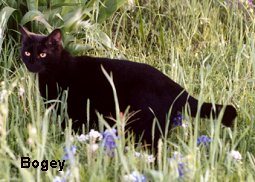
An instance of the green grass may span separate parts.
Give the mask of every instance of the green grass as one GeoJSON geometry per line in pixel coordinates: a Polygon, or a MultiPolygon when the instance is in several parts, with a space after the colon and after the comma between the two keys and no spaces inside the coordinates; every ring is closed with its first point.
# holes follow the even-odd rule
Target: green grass
{"type": "MultiPolygon", "coordinates": [[[[147,63],[157,68],[181,85],[201,101],[225,104],[234,104],[238,111],[238,116],[235,127],[231,129],[222,127],[219,122],[209,119],[191,118],[185,112],[185,121],[189,125],[185,128],[181,127],[173,129],[166,140],[162,141],[157,160],[153,163],[149,163],[144,159],[135,157],[132,151],[146,152],[135,148],[131,140],[128,145],[130,149],[127,153],[123,152],[125,138],[121,135],[116,154],[112,159],[105,154],[102,148],[95,153],[89,152],[88,145],[77,141],[69,127],[63,131],[60,126],[62,119],[68,120],[65,107],[65,98],[61,99],[63,112],[58,116],[53,108],[45,109],[37,87],[35,76],[27,71],[19,56],[20,43],[17,38],[12,38],[14,31],[7,25],[0,60],[0,181],[52,181],[55,176],[60,176],[58,170],[50,168],[45,172],[40,169],[21,169],[20,164],[20,157],[28,156],[39,161],[46,160],[62,160],[64,153],[64,147],[73,145],[77,146],[77,152],[73,163],[66,161],[64,171],[71,170],[68,181],[124,181],[124,175],[136,170],[145,175],[149,181],[255,181],[255,134],[254,130],[255,88],[255,15],[251,14],[245,9],[231,8],[221,1],[206,0],[202,1],[196,0],[187,1],[183,0],[136,1],[136,8],[129,10],[125,4],[109,19],[99,24],[93,24],[93,29],[83,29],[83,34],[88,33],[82,45],[95,48],[89,51],[79,51],[79,54],[116,58],[123,58],[138,62],[147,63]],[[178,174],[178,160],[174,160],[170,163],[167,158],[171,158],[176,150],[184,156],[180,160],[184,163],[185,169],[184,177],[180,178],[178,174]],[[199,135],[206,135],[213,139],[208,147],[202,146],[197,146],[196,141],[199,135]],[[228,153],[232,150],[238,150],[243,158],[239,161],[230,158],[228,153]],[[98,34],[93,34],[94,29],[104,32],[109,38],[98,39],[98,34]],[[103,44],[103,40],[114,45],[116,49],[111,49],[103,44]]],[[[123,132],[121,125],[117,125],[119,133],[123,132]]],[[[40,24],[32,24],[43,30],[40,24]]],[[[119,116],[116,123],[120,123],[121,117],[119,116]]],[[[104,124],[102,116],[98,119],[104,124]]],[[[16,18],[18,24],[21,18],[16,18]]]]}

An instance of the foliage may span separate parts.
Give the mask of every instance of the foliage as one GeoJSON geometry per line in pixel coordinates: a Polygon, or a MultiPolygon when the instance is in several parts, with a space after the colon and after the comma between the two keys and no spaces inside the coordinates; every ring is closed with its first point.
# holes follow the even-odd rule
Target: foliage
{"type": "Polygon", "coordinates": [[[11,15],[14,11],[15,9],[8,7],[6,7],[2,9],[0,13],[1,20],[0,21],[0,52],[1,54],[3,39],[4,41],[4,33],[7,23],[7,21],[11,15]]]}
{"type": "Polygon", "coordinates": [[[7,22],[14,9],[17,11],[14,16],[14,19],[9,20],[11,24],[15,23],[17,25],[13,29],[18,30],[18,24],[27,26],[31,28],[34,32],[41,31],[45,32],[45,28],[49,34],[54,28],[60,28],[68,34],[65,38],[65,45],[69,45],[70,43],[75,42],[70,49],[78,52],[87,50],[93,48],[85,45],[87,38],[90,41],[94,42],[94,47],[96,45],[102,48],[106,47],[109,48],[113,48],[113,45],[109,37],[104,32],[100,30],[100,24],[104,22],[116,12],[120,7],[124,5],[125,0],[106,0],[102,1],[96,0],[84,1],[74,0],[76,1],[66,0],[62,1],[58,0],[54,1],[49,1],[27,0],[26,2],[20,1],[16,1],[8,0],[2,3],[3,8],[4,7],[2,11],[9,13],[2,18],[7,22]]]}
{"type": "MultiPolygon", "coordinates": [[[[254,116],[255,97],[254,93],[255,85],[255,17],[249,6],[240,6],[241,1],[203,0],[194,0],[190,1],[182,0],[159,0],[155,1],[143,0],[133,2],[115,1],[93,1],[66,0],[44,1],[30,0],[24,1],[6,0],[1,2],[0,23],[1,37],[3,41],[0,61],[0,179],[7,181],[51,181],[55,180],[78,181],[141,181],[212,181],[255,181],[255,171],[254,116]],[[146,63],[156,67],[185,88],[200,100],[214,103],[233,104],[238,110],[237,124],[232,129],[222,127],[219,121],[211,119],[191,118],[185,110],[177,116],[176,125],[170,132],[166,131],[167,138],[159,142],[159,152],[157,158],[140,146],[135,147],[131,136],[125,139],[122,124],[126,123],[131,113],[126,112],[120,113],[118,109],[117,96],[118,91],[113,90],[115,95],[117,119],[117,130],[118,137],[108,137],[107,142],[114,146],[114,155],[107,155],[106,138],[102,139],[100,134],[94,131],[90,134],[84,127],[84,136],[76,136],[71,130],[71,124],[66,113],[66,96],[59,101],[50,101],[61,106],[61,113],[58,117],[53,106],[45,109],[37,87],[36,79],[33,74],[29,73],[19,59],[19,50],[20,44],[17,36],[18,24],[22,24],[34,31],[47,33],[56,27],[62,28],[65,37],[64,44],[75,54],[85,54],[85,49],[88,55],[130,59],[134,61],[146,63]],[[41,166],[37,168],[21,168],[21,156],[29,157],[33,160],[43,161],[62,160],[65,156],[67,160],[62,174],[57,168],[48,167],[47,171],[43,171],[41,166]],[[62,119],[69,122],[65,131],[60,128],[62,119]],[[96,139],[88,140],[96,135],[96,139]]],[[[110,129],[102,116],[98,113],[100,123],[106,127],[94,128],[102,134],[106,129],[110,129]]],[[[111,77],[105,73],[113,88],[111,77]]]]}

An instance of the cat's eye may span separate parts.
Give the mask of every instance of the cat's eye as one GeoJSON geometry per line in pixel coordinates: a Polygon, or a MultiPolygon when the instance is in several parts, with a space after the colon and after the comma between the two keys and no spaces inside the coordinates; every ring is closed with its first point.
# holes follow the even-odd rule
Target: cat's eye
{"type": "Polygon", "coordinates": [[[43,58],[45,58],[47,54],[45,53],[40,53],[40,57],[43,58]]]}
{"type": "Polygon", "coordinates": [[[25,50],[25,55],[29,57],[31,54],[30,52],[26,51],[25,50]]]}

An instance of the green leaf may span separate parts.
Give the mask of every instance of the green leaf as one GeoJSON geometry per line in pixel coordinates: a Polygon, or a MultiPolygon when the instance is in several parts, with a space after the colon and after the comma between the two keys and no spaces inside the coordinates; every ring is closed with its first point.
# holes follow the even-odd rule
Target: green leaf
{"type": "Polygon", "coordinates": [[[21,21],[22,26],[23,25],[29,22],[33,21],[37,21],[41,23],[46,27],[49,32],[52,31],[52,27],[51,26],[46,20],[43,14],[39,11],[35,10],[30,10],[32,11],[27,12],[23,17],[21,21]]]}
{"type": "Polygon", "coordinates": [[[87,8],[85,9],[79,8],[74,11],[69,13],[70,14],[66,14],[63,18],[65,30],[71,31],[72,30],[78,30],[82,25],[87,24],[87,22],[82,20],[85,18],[83,17],[90,17],[92,16],[90,12],[94,9],[90,8],[87,8]]]}
{"type": "Polygon", "coordinates": [[[37,10],[38,8],[38,0],[26,0],[27,4],[28,10],[37,10]]]}
{"type": "Polygon", "coordinates": [[[67,47],[73,52],[71,53],[77,54],[85,51],[85,52],[93,49],[93,47],[89,45],[79,44],[75,43],[77,44],[72,44],[67,47]]]}
{"type": "Polygon", "coordinates": [[[63,17],[64,21],[64,26],[66,30],[70,30],[75,29],[75,30],[79,27],[75,26],[77,25],[77,22],[81,21],[83,16],[83,13],[81,8],[78,8],[78,9],[68,14],[67,14],[63,17]]]}
{"type": "Polygon", "coordinates": [[[97,21],[99,22],[97,23],[102,23],[104,21],[112,15],[127,1],[125,0],[105,0],[99,11],[98,17],[97,21]]]}
{"type": "Polygon", "coordinates": [[[5,7],[1,10],[0,15],[0,52],[1,54],[3,39],[4,41],[4,32],[6,28],[7,22],[9,18],[15,10],[16,9],[14,9],[10,7],[5,7]]]}
{"type": "Polygon", "coordinates": [[[107,34],[102,31],[98,31],[98,35],[97,33],[98,37],[98,41],[108,48],[115,49],[116,49],[113,44],[112,41],[107,34]]]}

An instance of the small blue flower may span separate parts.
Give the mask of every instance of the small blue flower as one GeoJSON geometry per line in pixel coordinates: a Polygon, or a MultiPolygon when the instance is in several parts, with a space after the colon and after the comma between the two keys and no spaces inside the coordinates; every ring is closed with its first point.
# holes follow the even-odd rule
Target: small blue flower
{"type": "Polygon", "coordinates": [[[207,146],[212,140],[208,137],[205,135],[203,135],[199,137],[198,136],[197,143],[199,145],[201,144],[207,146]]]}
{"type": "Polygon", "coordinates": [[[179,177],[183,177],[185,172],[185,164],[181,162],[179,162],[178,165],[178,169],[179,177]]]}
{"type": "Polygon", "coordinates": [[[183,155],[182,157],[181,153],[177,152],[174,152],[172,157],[170,158],[168,158],[168,162],[171,163],[177,163],[178,167],[177,166],[179,177],[183,177],[185,173],[185,163],[181,162],[183,159],[183,155]]]}
{"type": "Polygon", "coordinates": [[[145,176],[143,175],[138,176],[134,177],[137,178],[132,182],[146,182],[147,180],[145,176]]]}
{"type": "Polygon", "coordinates": [[[77,149],[76,146],[72,146],[69,148],[64,148],[64,151],[65,153],[63,157],[63,160],[71,160],[69,159],[73,160],[74,159],[74,155],[75,155],[77,149]]]}
{"type": "Polygon", "coordinates": [[[173,118],[173,127],[175,127],[182,126],[183,122],[182,124],[183,117],[181,113],[179,113],[176,115],[177,116],[173,118]]]}
{"type": "Polygon", "coordinates": [[[145,176],[137,171],[133,171],[130,175],[125,175],[124,177],[124,181],[133,182],[147,182],[147,180],[145,176]]]}
{"type": "Polygon", "coordinates": [[[53,182],[66,182],[66,180],[61,178],[62,177],[56,176],[53,180],[53,182]]]}
{"type": "Polygon", "coordinates": [[[110,130],[106,129],[103,134],[103,145],[106,151],[109,156],[113,156],[114,154],[114,150],[117,146],[116,141],[117,138],[118,140],[118,136],[115,134],[117,133],[116,129],[112,129],[110,130]]]}

